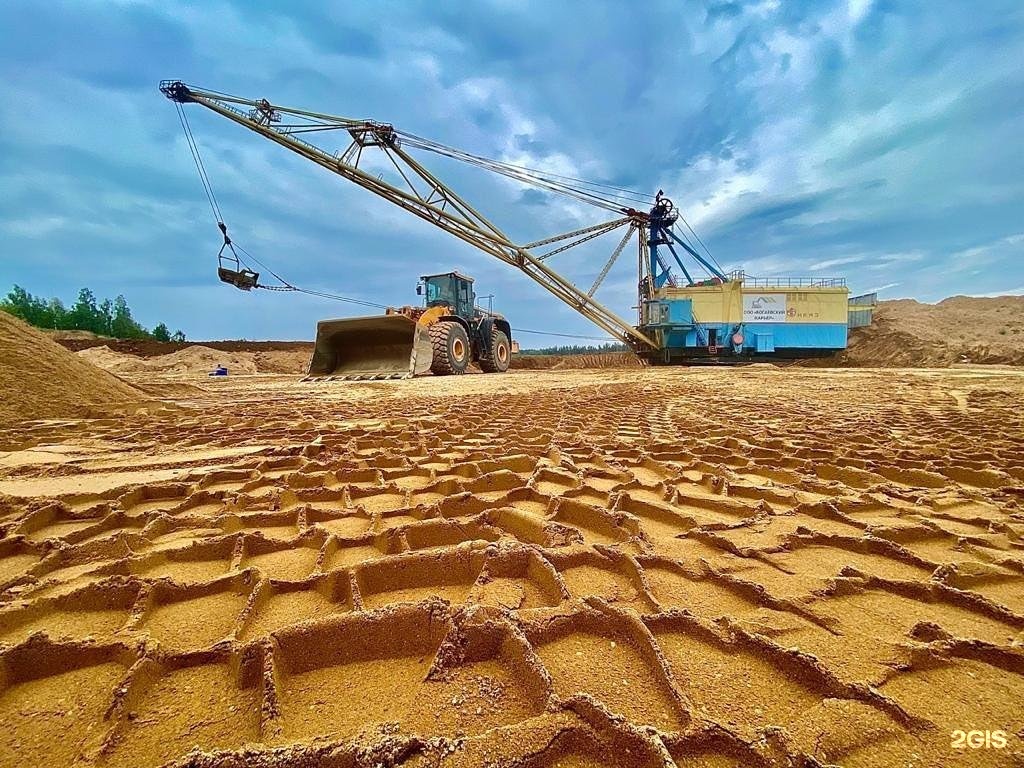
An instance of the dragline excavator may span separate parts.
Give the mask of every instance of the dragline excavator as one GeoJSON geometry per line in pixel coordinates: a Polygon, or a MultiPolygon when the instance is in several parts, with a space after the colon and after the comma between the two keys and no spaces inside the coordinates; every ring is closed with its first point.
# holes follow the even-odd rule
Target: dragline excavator
{"type": "MultiPolygon", "coordinates": [[[[660,190],[654,197],[607,184],[586,181],[490,159],[435,142],[384,123],[279,106],[264,99],[251,100],[167,80],[160,83],[160,91],[174,103],[222,233],[219,278],[242,289],[300,290],[282,280],[282,286],[264,285],[237,253],[220,216],[183,105],[198,104],[349,180],[519,270],[651,364],[702,362],[738,362],[761,358],[823,356],[846,347],[848,291],[843,278],[752,278],[739,271],[725,272],[672,203],[660,190]],[[605,211],[611,219],[526,243],[517,243],[419,162],[410,150],[445,156],[605,211]],[[595,294],[635,234],[638,269],[638,323],[632,325],[595,299],[595,294]],[[547,259],[614,231],[623,234],[586,292],[550,267],[547,259]],[[324,149],[323,137],[345,136],[339,150],[324,149]]],[[[310,376],[403,377],[423,372],[462,373],[470,357],[486,371],[504,371],[508,366],[512,330],[504,317],[475,307],[471,279],[454,272],[422,277],[417,291],[426,294],[424,307],[391,309],[382,317],[321,321],[309,372],[310,376]]]]}

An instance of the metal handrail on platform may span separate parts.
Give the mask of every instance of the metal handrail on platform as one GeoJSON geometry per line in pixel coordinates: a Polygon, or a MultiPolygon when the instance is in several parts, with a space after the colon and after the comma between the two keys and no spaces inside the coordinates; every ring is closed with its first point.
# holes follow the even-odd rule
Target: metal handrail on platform
{"type": "Polygon", "coordinates": [[[846,279],[842,278],[798,277],[755,277],[746,275],[742,270],[735,270],[727,275],[729,280],[742,280],[744,284],[754,287],[846,287],[846,279]]]}

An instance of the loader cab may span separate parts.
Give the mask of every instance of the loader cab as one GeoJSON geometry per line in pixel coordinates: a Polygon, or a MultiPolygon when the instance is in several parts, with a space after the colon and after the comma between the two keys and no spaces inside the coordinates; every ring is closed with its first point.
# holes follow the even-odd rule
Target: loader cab
{"type": "Polygon", "coordinates": [[[417,286],[417,294],[424,295],[427,308],[441,305],[453,307],[453,314],[468,320],[473,317],[475,305],[475,294],[473,288],[473,278],[462,275],[458,271],[434,275],[420,276],[421,284],[417,286]]]}

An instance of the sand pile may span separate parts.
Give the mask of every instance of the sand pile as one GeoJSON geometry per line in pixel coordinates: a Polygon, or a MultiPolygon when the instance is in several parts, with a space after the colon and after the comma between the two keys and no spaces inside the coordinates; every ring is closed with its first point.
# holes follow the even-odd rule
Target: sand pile
{"type": "Polygon", "coordinates": [[[0,423],[14,424],[23,421],[88,415],[103,410],[135,407],[147,399],[143,393],[125,382],[77,357],[42,333],[7,313],[0,311],[0,423]]]}
{"type": "Polygon", "coordinates": [[[165,373],[192,376],[205,375],[219,366],[227,367],[230,374],[253,374],[259,372],[256,361],[257,353],[247,352],[226,352],[199,345],[194,345],[168,354],[145,358],[112,350],[106,346],[88,348],[76,353],[81,358],[104,369],[118,373],[165,373]]]}
{"type": "Polygon", "coordinates": [[[121,373],[138,371],[145,368],[145,360],[136,356],[113,351],[108,346],[99,346],[90,348],[74,354],[78,357],[93,365],[108,371],[121,373]]]}
{"type": "Polygon", "coordinates": [[[113,340],[112,337],[104,336],[85,330],[55,329],[39,329],[53,340],[60,341],[90,341],[108,339],[113,340]]]}
{"type": "Polygon", "coordinates": [[[1024,296],[1009,296],[990,298],[955,296],[934,304],[923,304],[911,299],[880,302],[871,327],[851,330],[848,350],[830,363],[857,366],[878,366],[945,367],[958,362],[1024,365],[1024,296]]]}
{"type": "Polygon", "coordinates": [[[312,345],[309,345],[310,349],[255,351],[255,363],[259,373],[303,374],[307,372],[312,352],[312,345]]]}

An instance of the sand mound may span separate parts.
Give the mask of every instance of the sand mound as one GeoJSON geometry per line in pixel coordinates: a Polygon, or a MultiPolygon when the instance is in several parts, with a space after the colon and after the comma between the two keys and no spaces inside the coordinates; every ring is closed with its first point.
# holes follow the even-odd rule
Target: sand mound
{"type": "Polygon", "coordinates": [[[112,350],[106,346],[87,348],[75,354],[101,368],[118,373],[167,373],[191,376],[204,375],[221,365],[229,369],[229,374],[253,374],[259,372],[256,361],[257,355],[251,352],[226,352],[199,345],[194,345],[168,354],[145,358],[112,350]]]}
{"type": "Polygon", "coordinates": [[[131,372],[145,369],[145,360],[136,356],[113,351],[107,346],[100,346],[91,348],[75,353],[78,357],[93,365],[112,372],[131,372]]]}
{"type": "Polygon", "coordinates": [[[103,336],[90,331],[84,330],[52,329],[38,329],[53,339],[59,341],[91,341],[96,340],[111,339],[111,337],[103,336]]]}
{"type": "Polygon", "coordinates": [[[39,331],[7,313],[0,311],[0,423],[16,423],[20,421],[80,416],[102,410],[136,406],[147,399],[145,395],[125,382],[77,357],[39,331]]]}
{"type": "Polygon", "coordinates": [[[194,346],[146,361],[149,366],[163,372],[204,375],[219,366],[227,367],[230,373],[241,373],[250,374],[257,373],[254,352],[225,352],[202,346],[194,346]]]}
{"type": "Polygon", "coordinates": [[[848,350],[827,364],[836,365],[900,367],[945,367],[959,362],[1024,365],[1024,296],[1009,296],[989,298],[953,296],[935,304],[923,304],[911,299],[879,302],[872,326],[851,330],[848,350]]]}
{"type": "Polygon", "coordinates": [[[303,374],[307,372],[310,360],[312,344],[309,349],[285,350],[273,350],[255,353],[255,362],[259,373],[303,374]]]}

